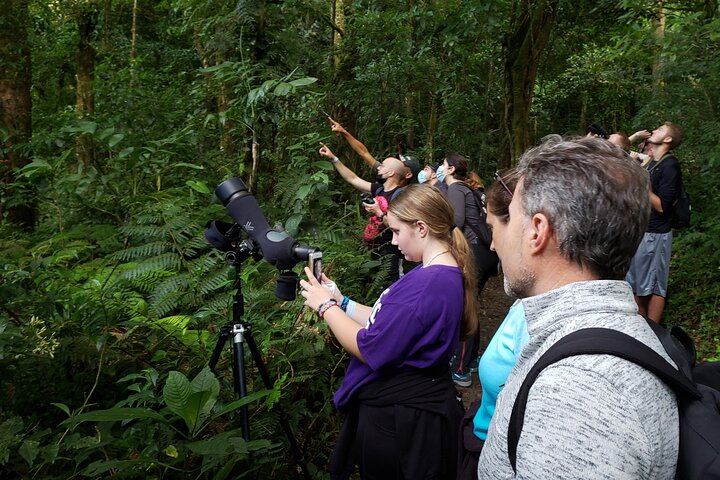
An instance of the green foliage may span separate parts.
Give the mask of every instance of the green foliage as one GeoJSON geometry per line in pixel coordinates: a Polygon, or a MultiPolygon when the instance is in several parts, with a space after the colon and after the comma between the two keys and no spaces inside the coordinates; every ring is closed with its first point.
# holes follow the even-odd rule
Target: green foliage
{"type": "MultiPolygon", "coordinates": [[[[207,220],[231,220],[212,198],[212,188],[230,175],[256,174],[252,189],[271,225],[279,224],[300,242],[323,249],[325,270],[352,298],[369,304],[385,277],[362,246],[361,233],[367,218],[357,195],[316,152],[321,141],[338,148],[361,178],[371,174],[328,129],[326,116],[335,114],[378,158],[403,146],[428,161],[452,149],[468,156],[473,169],[488,179],[495,170],[503,96],[503,39],[513,1],[347,2],[341,37],[332,38],[327,4],[318,0],[285,2],[167,0],[139,3],[134,54],[129,2],[105,2],[95,29],[94,113],[79,120],[74,114],[78,11],[46,2],[30,2],[33,67],[33,139],[15,147],[32,153],[32,162],[19,171],[18,183],[0,186],[7,206],[37,200],[41,220],[33,233],[21,232],[0,223],[0,468],[6,478],[287,478],[297,473],[277,420],[276,406],[283,406],[315,478],[321,478],[340,420],[332,405],[332,393],[340,384],[348,358],[324,324],[295,301],[280,303],[273,294],[278,271],[265,261],[246,260],[240,269],[230,268],[202,236],[207,220]],[[232,318],[238,278],[242,287],[244,315],[267,365],[272,385],[266,386],[247,357],[248,397],[235,398],[231,349],[224,347],[213,373],[206,367],[219,334],[232,318]],[[74,151],[81,136],[93,140],[92,162],[82,163],[74,151]],[[252,441],[246,443],[240,428],[240,408],[250,409],[252,441]]],[[[720,148],[714,140],[719,125],[720,21],[717,14],[684,2],[666,2],[666,36],[654,35],[657,2],[646,0],[561,1],[549,48],[544,52],[534,93],[531,137],[582,131],[591,119],[628,133],[673,119],[686,128],[686,142],[677,152],[693,202],[693,227],[675,235],[667,320],[689,328],[703,358],[720,358],[719,288],[720,148]]],[[[8,130],[0,125],[0,140],[8,140],[8,130]]]]}

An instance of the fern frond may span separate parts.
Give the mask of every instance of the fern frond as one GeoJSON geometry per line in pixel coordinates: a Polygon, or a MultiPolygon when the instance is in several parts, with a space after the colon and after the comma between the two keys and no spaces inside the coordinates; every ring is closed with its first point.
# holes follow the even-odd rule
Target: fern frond
{"type": "Polygon", "coordinates": [[[228,277],[227,271],[225,269],[221,269],[200,278],[200,280],[196,286],[196,294],[206,296],[212,292],[224,289],[231,285],[232,281],[228,277]]]}
{"type": "Polygon", "coordinates": [[[166,241],[158,241],[156,242],[148,243],[135,247],[130,247],[114,254],[110,258],[114,260],[125,261],[129,261],[160,255],[167,252],[170,246],[166,241]]]}

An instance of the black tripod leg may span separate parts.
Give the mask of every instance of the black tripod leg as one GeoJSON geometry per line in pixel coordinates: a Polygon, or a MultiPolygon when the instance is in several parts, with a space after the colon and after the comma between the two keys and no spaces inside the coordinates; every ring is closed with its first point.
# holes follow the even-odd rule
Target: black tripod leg
{"type": "MultiPolygon", "coordinates": [[[[290,444],[291,450],[295,457],[297,462],[303,473],[304,478],[310,480],[310,475],[305,460],[302,454],[298,443],[288,419],[287,415],[281,405],[277,403],[274,408],[277,409],[279,416],[279,422],[290,444]]],[[[273,385],[268,374],[265,364],[252,334],[250,326],[245,324],[245,340],[249,347],[254,360],[264,384],[267,389],[272,389],[273,385]]]]}
{"type": "Polygon", "coordinates": [[[220,329],[220,334],[217,341],[212,355],[208,363],[209,368],[214,372],[217,362],[219,359],[223,348],[228,337],[228,330],[226,326],[220,329]]]}

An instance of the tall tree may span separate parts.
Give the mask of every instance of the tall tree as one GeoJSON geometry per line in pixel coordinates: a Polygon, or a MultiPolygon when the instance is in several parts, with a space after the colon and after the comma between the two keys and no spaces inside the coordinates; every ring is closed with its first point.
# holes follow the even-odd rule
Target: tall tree
{"type": "MultiPolygon", "coordinates": [[[[92,43],[97,23],[98,10],[94,1],[80,2],[77,19],[78,31],[77,62],[76,103],[76,114],[79,119],[93,116],[94,110],[93,82],[96,57],[96,52],[92,43]]],[[[94,142],[90,134],[84,134],[79,137],[77,155],[79,160],[84,163],[91,163],[94,159],[94,142]]]]}
{"type": "Polygon", "coordinates": [[[538,67],[541,55],[547,45],[557,12],[558,0],[514,0],[512,6],[509,31],[503,40],[504,54],[504,109],[503,113],[501,153],[498,164],[505,167],[515,163],[518,158],[530,144],[529,129],[529,119],[538,67]]]}
{"type": "MultiPolygon", "coordinates": [[[[0,177],[4,185],[13,185],[16,180],[15,173],[17,168],[30,163],[30,153],[22,145],[28,143],[32,135],[31,98],[30,90],[32,81],[31,58],[27,32],[28,14],[28,0],[6,0],[0,12],[0,115],[2,119],[1,129],[2,149],[0,149],[0,177]]],[[[27,229],[35,225],[36,212],[35,207],[29,202],[15,202],[10,206],[5,205],[5,199],[9,198],[12,191],[7,191],[0,206],[0,216],[7,214],[9,220],[27,229]]]]}

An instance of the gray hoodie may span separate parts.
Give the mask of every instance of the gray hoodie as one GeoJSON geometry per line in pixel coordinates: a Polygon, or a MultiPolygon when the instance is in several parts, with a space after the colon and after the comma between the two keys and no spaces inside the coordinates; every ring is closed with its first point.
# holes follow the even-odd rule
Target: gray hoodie
{"type": "Polygon", "coordinates": [[[625,281],[589,281],[575,283],[522,301],[526,315],[530,339],[500,394],[478,466],[479,479],[535,478],[547,479],[672,479],[676,468],[679,437],[677,405],[674,394],[664,383],[646,370],[628,361],[609,355],[583,355],[564,359],[543,370],[530,391],[523,428],[517,451],[517,475],[513,474],[507,451],[507,428],[515,397],[527,373],[545,351],[563,336],[582,328],[599,327],[610,328],[629,334],[647,345],[671,362],[654,333],[638,313],[631,290],[625,281]]]}

